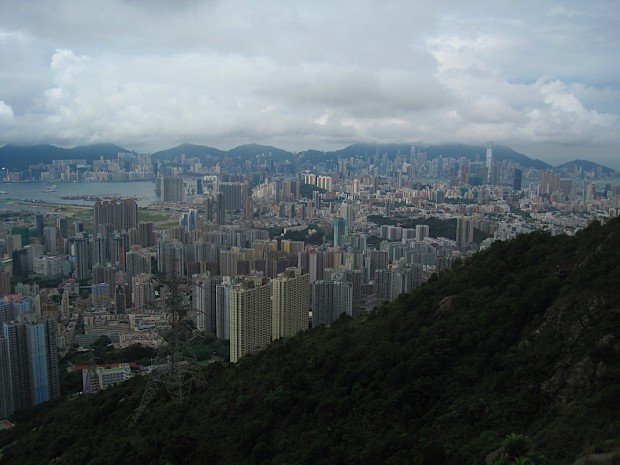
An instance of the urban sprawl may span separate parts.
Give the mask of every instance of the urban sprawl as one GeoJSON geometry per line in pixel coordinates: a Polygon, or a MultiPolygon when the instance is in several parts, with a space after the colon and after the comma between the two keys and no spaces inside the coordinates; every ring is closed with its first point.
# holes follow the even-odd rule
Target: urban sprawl
{"type": "MultiPolygon", "coordinates": [[[[536,230],[572,235],[592,222],[620,214],[620,187],[598,169],[589,171],[575,164],[546,170],[522,166],[512,160],[495,161],[492,143],[476,162],[464,157],[431,157],[413,146],[407,153],[363,155],[326,160],[301,154],[283,160],[263,152],[244,160],[183,155],[160,161],[145,155],[121,152],[114,160],[58,160],[20,172],[3,171],[4,182],[31,182],[34,190],[49,183],[50,202],[25,202],[39,210],[20,211],[18,204],[2,214],[0,248],[0,419],[60,395],[59,358],[71,350],[86,351],[103,338],[118,349],[139,345],[156,348],[162,344],[162,329],[168,327],[167,282],[180,279],[187,283],[183,299],[196,331],[210,333],[229,344],[230,363],[266,347],[270,342],[322,324],[330,325],[344,314],[355,317],[420,286],[434,274],[449,270],[457,263],[497,242],[536,230]],[[132,197],[97,198],[92,208],[53,204],[53,183],[123,181],[154,183],[158,201],[143,207],[132,197]]],[[[120,364],[83,367],[83,393],[91,393],[130,378],[140,367],[120,364]]]]}

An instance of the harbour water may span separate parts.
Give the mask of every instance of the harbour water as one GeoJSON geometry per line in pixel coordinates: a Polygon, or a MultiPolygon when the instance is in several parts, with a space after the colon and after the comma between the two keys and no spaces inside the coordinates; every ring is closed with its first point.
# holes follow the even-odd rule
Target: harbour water
{"type": "Polygon", "coordinates": [[[65,199],[61,197],[79,197],[84,196],[111,197],[136,197],[139,206],[146,206],[157,200],[155,193],[155,183],[151,180],[141,182],[97,182],[75,183],[56,183],[57,189],[53,192],[43,192],[49,184],[39,183],[0,183],[0,191],[7,192],[0,195],[0,200],[10,199],[23,200],[33,200],[59,204],[76,205],[93,205],[95,200],[73,199],[65,199]]]}

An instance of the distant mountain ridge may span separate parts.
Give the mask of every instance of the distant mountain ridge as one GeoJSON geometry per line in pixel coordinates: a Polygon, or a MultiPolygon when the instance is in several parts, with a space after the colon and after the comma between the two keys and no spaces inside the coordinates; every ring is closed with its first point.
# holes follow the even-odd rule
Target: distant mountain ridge
{"type": "Polygon", "coordinates": [[[212,147],[192,144],[184,143],[169,149],[156,152],[151,155],[153,159],[162,160],[172,159],[176,157],[184,154],[188,156],[202,158],[209,156],[224,156],[226,152],[212,147]]]}
{"type": "MultiPolygon", "coordinates": [[[[441,156],[446,157],[464,157],[472,161],[480,160],[484,162],[486,155],[486,146],[480,146],[460,144],[420,145],[410,144],[355,144],[336,151],[325,153],[346,157],[358,155],[371,156],[376,154],[381,155],[386,154],[392,157],[398,155],[409,157],[413,146],[417,151],[421,151],[426,153],[429,159],[437,158],[441,156]]],[[[553,167],[549,164],[540,160],[531,158],[510,148],[505,146],[498,145],[493,147],[493,154],[495,159],[500,161],[507,160],[517,162],[525,167],[540,169],[548,169],[553,167]]],[[[316,155],[317,151],[308,151],[309,154],[316,155]]]]}
{"type": "MultiPolygon", "coordinates": [[[[132,152],[127,149],[114,144],[101,144],[64,148],[48,144],[29,146],[10,145],[0,146],[0,165],[10,170],[26,170],[30,164],[49,163],[52,159],[71,158],[81,158],[91,161],[102,156],[106,159],[115,158],[118,152],[132,152]]],[[[223,150],[213,147],[188,143],[184,143],[177,146],[152,153],[152,159],[162,161],[171,160],[184,154],[190,157],[196,157],[204,160],[213,157],[230,158],[238,160],[246,160],[262,154],[270,154],[274,160],[282,160],[291,159],[295,153],[276,147],[252,143],[239,146],[229,150],[223,150]]],[[[322,151],[311,149],[297,153],[305,159],[318,162],[330,158],[362,156],[368,158],[378,155],[392,157],[399,155],[409,159],[413,144],[368,144],[358,143],[333,151],[322,151]]],[[[441,157],[464,157],[471,161],[485,161],[486,146],[459,144],[440,144],[436,145],[415,145],[417,151],[424,151],[429,159],[441,157]]],[[[496,145],[493,149],[494,158],[499,161],[507,160],[520,164],[523,168],[552,169],[553,166],[541,160],[532,158],[503,145],[496,145]]],[[[591,172],[599,167],[605,175],[613,175],[617,173],[612,169],[587,160],[576,160],[556,167],[564,168],[571,164],[591,172]]]]}
{"type": "Polygon", "coordinates": [[[84,146],[79,146],[67,149],[48,144],[29,146],[9,145],[0,147],[0,165],[5,168],[11,170],[27,170],[29,165],[44,163],[50,163],[55,159],[83,159],[90,161],[100,158],[102,156],[106,159],[115,158],[119,153],[132,151],[114,144],[96,144],[84,146]]]}
{"type": "Polygon", "coordinates": [[[581,159],[577,159],[558,166],[557,168],[565,169],[570,167],[571,164],[586,171],[594,171],[598,169],[601,169],[604,175],[612,175],[616,173],[615,170],[607,166],[596,163],[591,161],[581,159]]]}

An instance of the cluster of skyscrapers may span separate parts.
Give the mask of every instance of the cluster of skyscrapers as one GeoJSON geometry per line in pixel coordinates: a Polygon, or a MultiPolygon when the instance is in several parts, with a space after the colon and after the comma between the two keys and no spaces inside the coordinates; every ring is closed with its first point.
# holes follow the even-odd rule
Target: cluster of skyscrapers
{"type": "MultiPolygon", "coordinates": [[[[495,158],[493,144],[489,142],[485,157],[432,157],[414,147],[406,151],[343,156],[332,162],[308,156],[276,161],[264,152],[245,162],[182,157],[152,165],[157,175],[155,186],[161,202],[139,210],[167,220],[140,221],[136,198],[121,198],[94,202],[92,222],[67,218],[52,212],[19,219],[0,236],[0,403],[1,416],[58,396],[58,354],[76,345],[85,349],[104,335],[118,348],[138,344],[156,347],[161,343],[160,329],[166,326],[166,280],[177,277],[191,283],[191,291],[183,298],[196,328],[230,342],[230,362],[267,347],[270,342],[322,324],[330,325],[343,314],[357,316],[385,300],[391,300],[418,287],[433,274],[450,269],[455,261],[499,241],[536,229],[572,233],[602,215],[614,216],[620,213],[620,187],[608,186],[603,190],[579,167],[537,170],[495,158]]],[[[112,163],[96,162],[97,169],[112,176],[135,171],[150,176],[145,157],[121,156],[112,163]]],[[[112,367],[111,371],[87,369],[84,381],[91,393],[129,376],[127,367],[112,367]]],[[[50,177],[74,178],[73,161],[52,163],[50,177]]]]}

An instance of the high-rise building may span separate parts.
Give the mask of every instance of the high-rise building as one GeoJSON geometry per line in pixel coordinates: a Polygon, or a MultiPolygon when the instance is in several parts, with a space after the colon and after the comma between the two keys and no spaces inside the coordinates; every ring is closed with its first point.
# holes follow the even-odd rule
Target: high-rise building
{"type": "Polygon", "coordinates": [[[10,375],[13,409],[17,411],[59,397],[60,391],[58,356],[56,333],[56,323],[48,318],[39,322],[35,319],[31,322],[3,323],[3,334],[8,351],[8,368],[10,375]]]}
{"type": "Polygon", "coordinates": [[[560,184],[561,178],[558,174],[551,171],[542,171],[541,174],[539,189],[539,195],[544,196],[548,196],[554,194],[560,190],[560,184]]]}
{"type": "Polygon", "coordinates": [[[333,241],[334,247],[338,247],[342,245],[343,241],[345,226],[345,219],[336,217],[334,221],[334,226],[333,233],[334,237],[333,241]]]}
{"type": "Polygon", "coordinates": [[[238,263],[241,261],[246,259],[246,255],[239,247],[234,247],[229,250],[219,250],[220,275],[225,276],[236,276],[242,274],[238,268],[238,263]]]}
{"type": "Polygon", "coordinates": [[[615,208],[620,208],[620,186],[615,186],[614,189],[613,194],[614,192],[614,204],[615,208]]]}
{"type": "Polygon", "coordinates": [[[500,183],[500,166],[497,164],[493,164],[493,165],[490,172],[489,179],[489,183],[494,186],[498,186],[500,183]]]}
{"type": "Polygon", "coordinates": [[[592,182],[586,181],[584,181],[583,196],[583,200],[586,202],[590,202],[594,200],[595,194],[595,186],[592,182]]]}
{"type": "Polygon", "coordinates": [[[184,198],[184,181],[182,177],[166,177],[168,176],[160,178],[161,192],[161,196],[162,202],[182,202],[184,198]]]}
{"type": "Polygon", "coordinates": [[[174,275],[179,276],[185,276],[186,265],[185,264],[185,249],[183,244],[179,241],[175,239],[170,240],[170,239],[163,238],[158,241],[158,271],[164,274],[168,279],[174,275]]]}
{"type": "Polygon", "coordinates": [[[149,307],[155,302],[155,290],[152,275],[147,273],[143,273],[133,276],[131,280],[132,288],[131,292],[132,298],[132,306],[137,309],[144,311],[153,310],[149,307]]]}
{"type": "Polygon", "coordinates": [[[295,180],[284,180],[282,183],[281,195],[280,198],[286,201],[291,201],[299,199],[300,193],[301,181],[295,180]]]}
{"type": "Polygon", "coordinates": [[[429,237],[430,231],[430,229],[428,225],[416,225],[416,240],[418,241],[422,241],[426,238],[429,237]]]}
{"type": "Polygon", "coordinates": [[[107,262],[107,252],[106,242],[105,238],[99,234],[90,241],[90,263],[93,265],[99,265],[104,266],[107,262]]]}
{"type": "Polygon", "coordinates": [[[310,283],[323,278],[323,251],[315,249],[309,249],[309,250],[298,253],[298,267],[302,268],[308,272],[310,283]]]}
{"type": "Polygon", "coordinates": [[[216,335],[218,339],[225,340],[230,340],[230,302],[232,286],[232,278],[224,276],[222,278],[222,282],[216,285],[216,335]]]}
{"type": "Polygon", "coordinates": [[[42,256],[44,257],[34,258],[33,263],[33,269],[34,273],[45,278],[55,278],[63,276],[63,264],[66,262],[62,256],[42,256]]]}
{"type": "Polygon", "coordinates": [[[130,250],[125,255],[125,270],[127,274],[127,279],[129,283],[133,277],[143,273],[150,274],[151,272],[151,260],[150,253],[145,250],[137,249],[139,250],[130,250]]]}
{"type": "Polygon", "coordinates": [[[244,356],[258,351],[266,347],[271,340],[272,330],[271,286],[268,279],[264,277],[248,277],[233,286],[230,292],[230,362],[234,363],[244,356]]]}
{"type": "Polygon", "coordinates": [[[13,275],[22,279],[27,279],[30,269],[28,250],[24,248],[12,251],[12,269],[13,275]]]}
{"type": "Polygon", "coordinates": [[[6,253],[10,255],[14,251],[22,248],[22,238],[21,234],[14,234],[10,235],[5,238],[6,244],[6,253]]]}
{"type": "Polygon", "coordinates": [[[213,196],[207,199],[205,208],[206,210],[206,217],[207,221],[212,221],[218,225],[222,225],[226,224],[226,211],[224,201],[224,196],[222,193],[218,193],[213,196]]]}
{"type": "Polygon", "coordinates": [[[469,217],[458,217],[457,220],[456,243],[457,247],[465,247],[473,244],[474,240],[474,233],[473,218],[469,217]]]}
{"type": "Polygon", "coordinates": [[[486,155],[486,163],[487,175],[488,177],[487,182],[490,182],[492,174],[493,162],[493,142],[488,142],[487,146],[486,155]]]}
{"type": "Polygon", "coordinates": [[[344,282],[351,283],[353,287],[352,302],[352,316],[358,316],[361,312],[361,294],[363,278],[362,270],[357,269],[333,268],[326,268],[324,271],[324,281],[344,282]]]}
{"type": "Polygon", "coordinates": [[[115,310],[117,314],[125,313],[127,309],[127,292],[125,286],[118,283],[115,287],[114,304],[115,310]]]}
{"type": "Polygon", "coordinates": [[[154,222],[147,222],[143,223],[138,223],[138,244],[144,247],[150,247],[155,245],[154,236],[154,222]]]}
{"type": "Polygon", "coordinates": [[[354,207],[346,202],[341,204],[340,211],[340,215],[344,220],[344,226],[343,235],[347,237],[350,233],[354,222],[354,207]]]}
{"type": "Polygon", "coordinates": [[[286,268],[286,270],[271,281],[272,287],[272,340],[276,340],[280,338],[293,336],[299,332],[308,329],[309,303],[309,275],[303,272],[302,268],[296,267],[286,268]]]}
{"type": "Polygon", "coordinates": [[[570,179],[561,179],[560,184],[560,191],[566,196],[572,196],[573,192],[573,181],[570,179]]]}
{"type": "Polygon", "coordinates": [[[299,252],[303,252],[305,245],[303,241],[296,241],[287,239],[283,239],[280,244],[281,248],[281,251],[293,257],[297,257],[299,252]]]}
{"type": "Polygon", "coordinates": [[[99,230],[100,225],[107,224],[112,226],[113,231],[126,231],[132,228],[136,228],[138,224],[138,213],[137,204],[134,199],[123,199],[121,200],[104,200],[103,202],[97,201],[94,206],[94,223],[95,231],[99,230]]]}
{"type": "Polygon", "coordinates": [[[73,224],[73,234],[74,236],[78,236],[79,234],[84,232],[84,223],[80,221],[74,221],[73,224]]]}
{"type": "Polygon", "coordinates": [[[11,293],[11,269],[6,268],[4,269],[0,269],[0,297],[11,293]]]}
{"type": "Polygon", "coordinates": [[[90,272],[89,261],[90,263],[89,253],[88,240],[80,234],[79,236],[71,239],[71,254],[73,258],[73,263],[74,277],[77,279],[83,279],[88,277],[90,272]]]}
{"type": "Polygon", "coordinates": [[[247,183],[237,182],[220,182],[218,185],[218,191],[223,197],[224,209],[230,212],[244,209],[244,202],[248,195],[249,192],[247,183]]]}
{"type": "Polygon", "coordinates": [[[367,272],[366,281],[370,281],[374,276],[377,269],[387,269],[389,262],[389,255],[388,251],[384,250],[369,250],[367,256],[367,266],[365,266],[367,272]]]}
{"type": "Polygon", "coordinates": [[[197,226],[198,215],[198,211],[194,209],[189,210],[189,211],[182,214],[179,220],[179,226],[183,228],[188,232],[196,230],[197,226]]]}
{"type": "Polygon", "coordinates": [[[513,190],[518,191],[522,189],[522,170],[521,170],[517,168],[514,169],[513,182],[513,190]]]}
{"type": "Polygon", "coordinates": [[[343,312],[349,315],[353,315],[353,284],[349,282],[344,282],[319,280],[312,283],[311,289],[312,301],[312,326],[315,327],[321,324],[329,325],[338,318],[343,312]]]}
{"type": "Polygon", "coordinates": [[[37,213],[34,217],[34,223],[35,229],[39,237],[41,238],[43,237],[44,229],[44,218],[43,214],[37,213]]]}
{"type": "Polygon", "coordinates": [[[13,402],[13,396],[10,373],[10,362],[8,348],[8,342],[3,333],[0,333],[0,420],[5,419],[11,415],[14,411],[13,402]]]}
{"type": "Polygon", "coordinates": [[[222,278],[218,276],[212,276],[208,273],[196,274],[192,276],[193,287],[192,302],[195,313],[194,322],[198,330],[216,334],[217,330],[216,311],[216,286],[222,282],[222,278]]]}
{"type": "Polygon", "coordinates": [[[62,217],[57,219],[56,226],[60,237],[63,238],[68,238],[69,236],[68,223],[68,219],[64,217],[62,217]]]}
{"type": "Polygon", "coordinates": [[[316,184],[319,188],[324,189],[329,192],[330,191],[332,191],[333,187],[333,178],[330,176],[318,176],[316,179],[316,184]]]}
{"type": "Polygon", "coordinates": [[[44,236],[45,249],[47,253],[54,254],[57,252],[57,245],[58,241],[57,236],[57,228],[52,226],[44,227],[44,232],[43,236],[44,236]]]}
{"type": "Polygon", "coordinates": [[[423,275],[421,265],[399,265],[384,269],[380,269],[375,272],[375,294],[382,300],[393,300],[403,293],[407,293],[412,291],[421,284],[423,275]]]}

